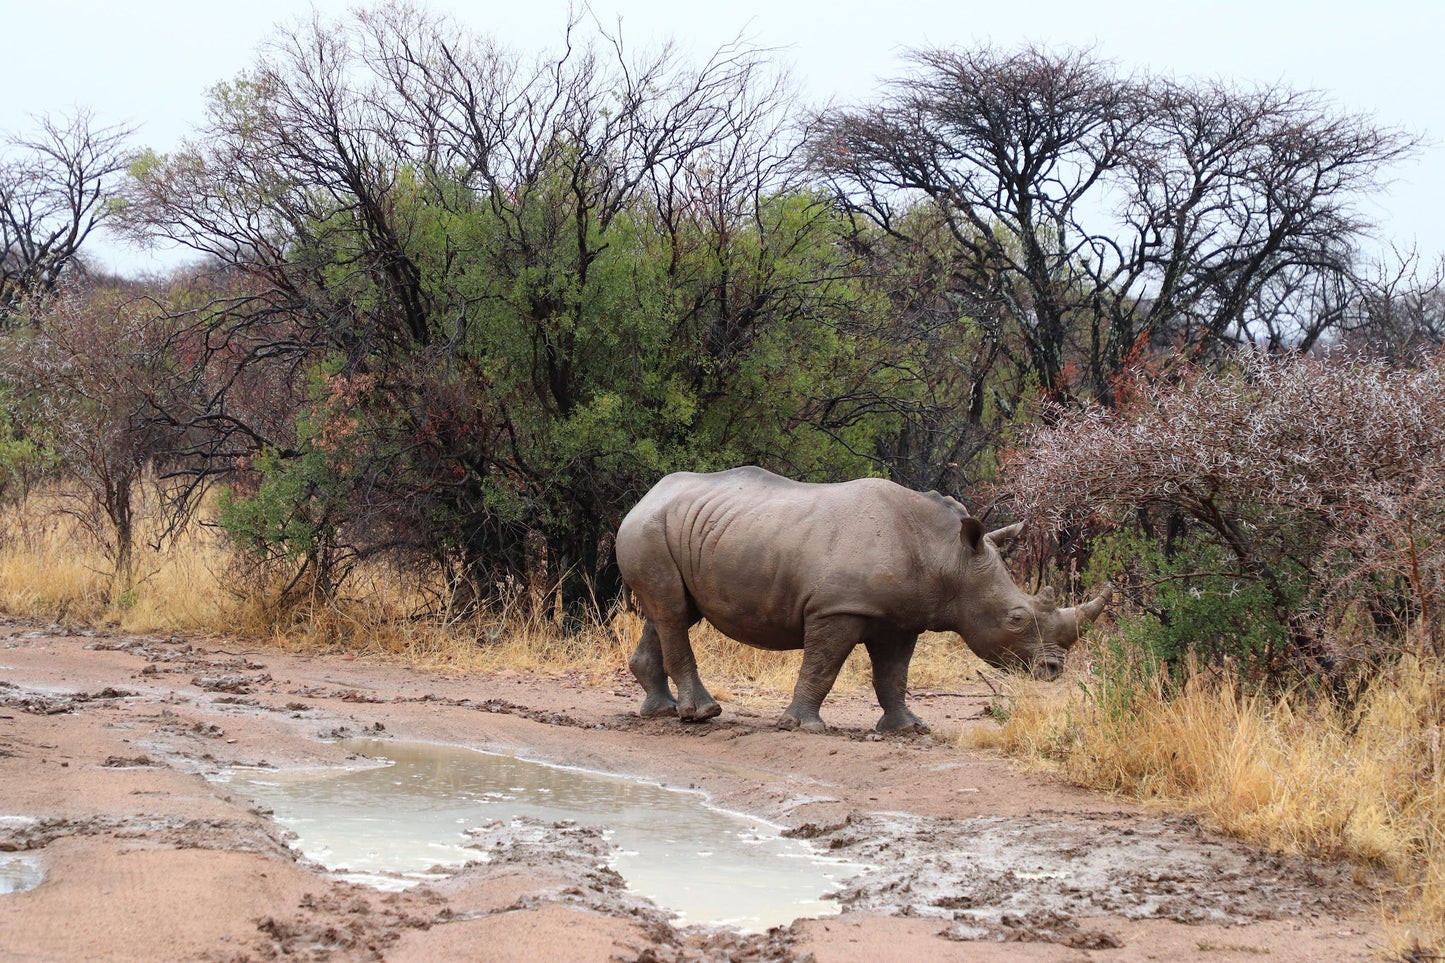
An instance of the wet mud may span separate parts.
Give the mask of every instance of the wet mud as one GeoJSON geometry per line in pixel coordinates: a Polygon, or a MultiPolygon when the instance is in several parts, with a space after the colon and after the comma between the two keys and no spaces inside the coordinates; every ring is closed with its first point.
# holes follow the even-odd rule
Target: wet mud
{"type": "Polygon", "coordinates": [[[950,921],[947,938],[1013,940],[1028,938],[1079,945],[1087,941],[1074,920],[1104,916],[1237,926],[1259,921],[1349,913],[1360,905],[1344,866],[1319,867],[1208,837],[1193,818],[1140,818],[1132,813],[1061,814],[1043,813],[1029,816],[932,819],[899,814],[865,817],[819,837],[835,852],[882,867],[858,875],[838,896],[848,909],[950,921]]]}
{"type": "MultiPolygon", "coordinates": [[[[484,954],[493,959],[706,960],[987,959],[1370,958],[1382,945],[1376,897],[1352,867],[1284,858],[1217,836],[1191,818],[1138,808],[1012,770],[1006,762],[952,745],[958,725],[982,725],[989,692],[917,693],[918,712],[935,724],[934,735],[881,737],[869,731],[877,708],[863,695],[830,700],[825,715],[836,729],[822,736],[776,731],[773,707],[745,698],[713,725],[639,719],[624,668],[612,687],[506,673],[482,678],[266,651],[242,641],[116,636],[90,630],[0,623],[0,954],[35,959],[431,959],[484,954]],[[810,846],[840,870],[822,902],[756,925],[759,932],[690,923],[739,915],[733,910],[671,911],[665,892],[708,872],[663,853],[649,858],[674,874],[650,889],[627,870],[639,852],[618,811],[650,812],[657,827],[683,818],[614,785],[617,808],[584,799],[559,808],[556,789],[511,773],[501,791],[440,773],[453,803],[471,794],[476,812],[450,813],[455,852],[402,871],[328,863],[276,802],[238,783],[236,773],[327,772],[406,752],[402,741],[462,745],[647,780],[627,786],[694,790],[719,807],[784,826],[782,843],[810,846]],[[80,912],[93,921],[83,934],[64,922],[80,912]],[[509,811],[506,795],[536,804],[509,811]]],[[[769,871],[745,864],[716,874],[739,891],[769,871]]]]}
{"type": "Polygon", "coordinates": [[[44,875],[43,865],[38,858],[14,855],[0,855],[0,895],[22,892],[33,889],[43,881],[44,875]]]}

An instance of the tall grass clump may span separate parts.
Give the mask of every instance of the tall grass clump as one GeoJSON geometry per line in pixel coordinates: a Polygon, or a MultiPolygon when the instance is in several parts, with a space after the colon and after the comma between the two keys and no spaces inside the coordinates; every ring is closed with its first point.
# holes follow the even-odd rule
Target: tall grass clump
{"type": "Polygon", "coordinates": [[[1206,670],[1196,665],[1177,675],[1117,639],[1104,641],[1074,686],[1051,686],[1020,680],[1012,684],[1001,726],[967,729],[961,738],[970,744],[996,747],[1084,786],[1199,812],[1220,829],[1286,853],[1348,859],[1385,873],[1403,938],[1436,947],[1445,946],[1445,780],[1442,776],[1441,731],[1445,723],[1445,664],[1430,654],[1403,656],[1366,683],[1350,706],[1301,688],[1277,692],[1244,682],[1235,669],[1206,670]]]}
{"type": "Polygon", "coordinates": [[[193,524],[167,538],[160,549],[156,531],[164,522],[144,510],[137,513],[131,585],[117,593],[115,556],[96,538],[92,529],[76,518],[70,494],[44,490],[0,508],[0,614],[62,622],[104,624],[139,633],[182,631],[223,632],[232,627],[232,599],[224,588],[228,569],[225,542],[213,529],[193,524]]]}

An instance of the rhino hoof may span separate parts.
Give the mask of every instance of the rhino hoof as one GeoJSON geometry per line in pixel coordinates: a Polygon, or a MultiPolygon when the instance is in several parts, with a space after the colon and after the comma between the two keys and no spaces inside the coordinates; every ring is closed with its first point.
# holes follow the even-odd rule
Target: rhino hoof
{"type": "Polygon", "coordinates": [[[883,733],[913,732],[920,734],[925,734],[931,731],[929,726],[913,713],[906,709],[899,713],[885,713],[876,726],[876,731],[883,733]]]}
{"type": "Polygon", "coordinates": [[[677,701],[669,697],[648,696],[639,710],[639,715],[644,718],[653,718],[665,716],[674,716],[678,714],[677,701]]]}
{"type": "Polygon", "coordinates": [[[820,733],[828,730],[826,724],[818,717],[800,720],[796,717],[785,713],[777,722],[778,728],[789,731],[801,729],[808,732],[820,733]]]}
{"type": "Polygon", "coordinates": [[[680,707],[676,710],[681,720],[685,722],[703,722],[718,716],[721,712],[721,707],[715,701],[695,707],[680,707]]]}

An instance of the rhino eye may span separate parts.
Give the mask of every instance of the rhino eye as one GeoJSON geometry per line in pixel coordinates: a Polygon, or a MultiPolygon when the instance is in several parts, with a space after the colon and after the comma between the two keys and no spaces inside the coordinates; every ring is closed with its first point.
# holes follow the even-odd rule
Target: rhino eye
{"type": "Polygon", "coordinates": [[[1020,629],[1028,625],[1032,618],[1032,614],[1026,607],[1016,607],[1011,609],[1006,617],[1006,622],[1011,629],[1020,629]]]}

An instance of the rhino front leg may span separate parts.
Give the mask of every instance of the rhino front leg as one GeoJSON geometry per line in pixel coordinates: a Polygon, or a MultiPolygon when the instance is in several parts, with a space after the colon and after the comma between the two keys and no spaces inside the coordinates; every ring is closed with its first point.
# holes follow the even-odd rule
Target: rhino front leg
{"type": "Polygon", "coordinates": [[[677,714],[677,701],[669,687],[660,638],[655,624],[649,619],[646,623],[637,646],[628,661],[629,668],[645,691],[645,698],[640,710],[640,715],[646,718],[677,714]]]}
{"type": "Polygon", "coordinates": [[[861,623],[852,617],[817,620],[805,625],[803,660],[792,701],[779,719],[778,726],[789,730],[801,728],[808,731],[821,732],[827,728],[820,715],[820,704],[830,691],[842,666],[861,637],[861,623]]]}
{"type": "Polygon", "coordinates": [[[675,683],[677,691],[677,713],[681,720],[691,722],[705,721],[720,714],[721,707],[705,688],[698,674],[695,658],[690,642],[687,625],[672,625],[655,622],[666,673],[675,683]]]}
{"type": "Polygon", "coordinates": [[[883,714],[876,726],[877,732],[909,731],[928,732],[930,728],[906,706],[907,675],[912,655],[916,645],[916,636],[898,639],[871,641],[866,643],[872,667],[874,689],[883,714]]]}

